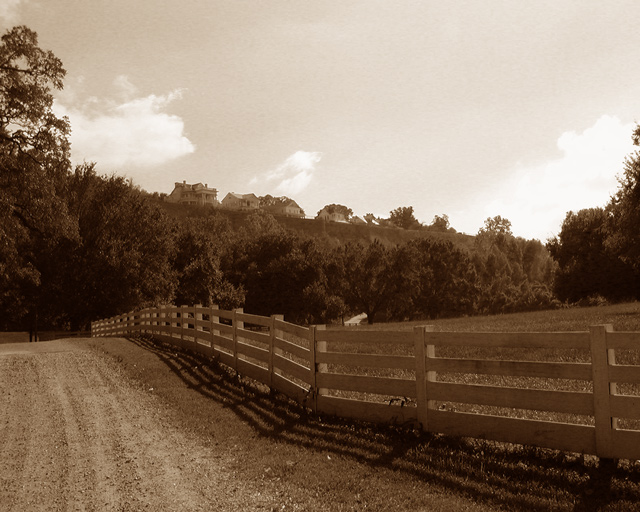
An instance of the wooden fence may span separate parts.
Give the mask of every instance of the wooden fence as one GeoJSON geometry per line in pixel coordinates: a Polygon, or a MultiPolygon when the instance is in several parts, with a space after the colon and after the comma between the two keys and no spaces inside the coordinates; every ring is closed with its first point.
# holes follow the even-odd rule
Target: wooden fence
{"type": "Polygon", "coordinates": [[[437,332],[430,326],[417,327],[410,331],[331,330],[320,326],[302,327],[284,321],[282,315],[267,317],[198,306],[172,306],[131,313],[92,323],[92,336],[118,336],[144,332],[179,346],[219,359],[222,363],[286,395],[318,413],[384,423],[404,424],[413,421],[425,431],[550,448],[616,459],[640,459],[640,333],[614,332],[609,325],[593,327],[584,332],[540,333],[491,333],[437,332]]]}

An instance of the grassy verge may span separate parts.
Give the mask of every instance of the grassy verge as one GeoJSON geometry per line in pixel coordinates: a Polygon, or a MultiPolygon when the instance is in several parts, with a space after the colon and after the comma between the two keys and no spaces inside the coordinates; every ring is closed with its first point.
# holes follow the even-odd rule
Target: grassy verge
{"type": "Polygon", "coordinates": [[[412,322],[379,324],[358,326],[357,329],[370,330],[391,329],[410,330],[417,325],[434,325],[439,331],[535,332],[587,331],[590,326],[611,323],[616,331],[640,331],[640,303],[634,302],[607,306],[584,308],[573,308],[513,314],[416,321],[412,322]]]}
{"type": "MultiPolygon", "coordinates": [[[[171,419],[211,443],[213,449],[233,453],[239,477],[250,479],[264,486],[264,491],[281,496],[281,510],[455,510],[640,510],[640,464],[627,462],[603,466],[594,458],[498,443],[423,434],[409,430],[315,417],[280,395],[269,394],[268,390],[236,375],[216,362],[178,350],[174,347],[142,339],[126,341],[95,339],[90,342],[97,349],[119,360],[129,376],[145,389],[158,395],[166,404],[171,419]]],[[[493,325],[486,330],[515,330],[515,327],[498,329],[494,327],[507,319],[503,318],[481,319],[493,325]]]]}

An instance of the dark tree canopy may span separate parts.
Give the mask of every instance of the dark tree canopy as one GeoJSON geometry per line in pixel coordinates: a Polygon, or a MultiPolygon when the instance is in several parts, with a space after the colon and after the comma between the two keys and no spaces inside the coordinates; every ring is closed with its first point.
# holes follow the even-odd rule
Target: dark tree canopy
{"type": "Polygon", "coordinates": [[[39,49],[36,33],[23,26],[13,28],[3,35],[0,42],[0,308],[10,313],[13,318],[21,318],[29,311],[33,312],[42,287],[43,269],[48,263],[47,253],[65,238],[73,238],[77,232],[76,223],[68,216],[63,195],[70,166],[69,162],[68,121],[55,116],[51,109],[53,102],[52,89],[60,89],[65,72],[59,59],[50,52],[39,49]]]}
{"type": "Polygon", "coordinates": [[[397,227],[404,229],[418,229],[421,225],[419,221],[415,218],[414,214],[414,210],[412,206],[406,207],[399,207],[390,212],[390,216],[389,219],[390,223],[397,227]]]}

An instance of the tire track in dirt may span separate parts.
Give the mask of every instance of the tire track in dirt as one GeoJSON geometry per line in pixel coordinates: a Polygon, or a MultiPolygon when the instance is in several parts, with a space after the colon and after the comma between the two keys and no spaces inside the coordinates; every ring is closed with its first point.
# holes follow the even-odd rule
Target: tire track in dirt
{"type": "Polygon", "coordinates": [[[5,413],[0,421],[0,509],[11,511],[48,510],[56,511],[77,510],[270,510],[274,501],[261,494],[251,483],[235,480],[234,474],[226,469],[232,466],[232,455],[216,453],[199,439],[190,437],[165,420],[162,405],[149,391],[133,385],[124,376],[117,364],[82,346],[82,340],[0,346],[0,406],[5,413]]]}

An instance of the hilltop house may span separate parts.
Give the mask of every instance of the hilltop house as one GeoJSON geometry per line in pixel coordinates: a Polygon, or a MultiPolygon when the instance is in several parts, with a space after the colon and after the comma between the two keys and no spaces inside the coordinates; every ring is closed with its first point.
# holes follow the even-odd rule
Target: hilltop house
{"type": "Polygon", "coordinates": [[[347,222],[345,215],[343,213],[336,211],[328,206],[325,206],[317,215],[316,219],[321,219],[326,221],[337,222],[347,222]]]}
{"type": "Polygon", "coordinates": [[[175,183],[174,189],[167,198],[168,201],[182,204],[195,205],[210,205],[214,206],[218,204],[217,195],[217,189],[213,188],[209,188],[207,184],[198,183],[194,184],[187,184],[185,180],[181,183],[175,183]]]}
{"type": "Polygon", "coordinates": [[[263,208],[268,212],[274,215],[281,215],[289,217],[304,218],[305,214],[299,205],[293,200],[290,200],[285,203],[270,206],[263,208]]]}
{"type": "Polygon", "coordinates": [[[229,192],[222,201],[222,207],[237,210],[258,210],[260,201],[255,194],[238,194],[231,192],[229,192]]]}

